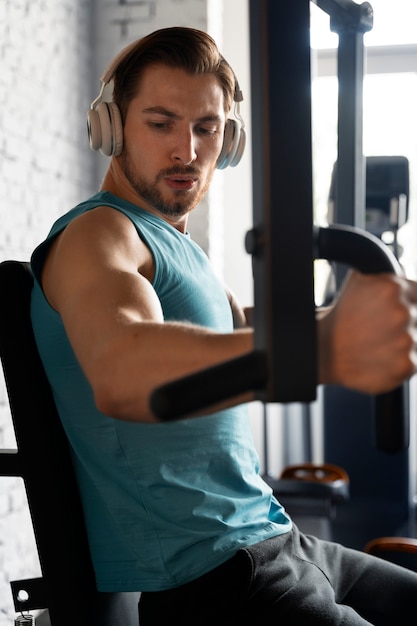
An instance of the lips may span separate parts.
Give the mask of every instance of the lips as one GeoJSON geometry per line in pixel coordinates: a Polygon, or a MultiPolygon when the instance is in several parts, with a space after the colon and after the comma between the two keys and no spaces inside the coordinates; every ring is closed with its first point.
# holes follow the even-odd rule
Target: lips
{"type": "Polygon", "coordinates": [[[179,190],[191,190],[198,180],[194,177],[181,175],[171,175],[173,176],[165,177],[165,181],[168,186],[172,189],[179,190]]]}

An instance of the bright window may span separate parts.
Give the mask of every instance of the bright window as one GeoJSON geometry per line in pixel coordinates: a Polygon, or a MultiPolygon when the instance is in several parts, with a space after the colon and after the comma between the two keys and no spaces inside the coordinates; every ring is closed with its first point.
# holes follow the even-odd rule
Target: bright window
{"type": "MultiPolygon", "coordinates": [[[[365,155],[405,155],[410,161],[410,202],[408,223],[400,230],[398,240],[404,251],[401,259],[410,277],[417,277],[417,115],[417,63],[415,72],[410,72],[408,63],[406,72],[397,62],[397,71],[384,74],[388,58],[384,55],[378,68],[378,60],[372,59],[372,74],[366,74],[364,82],[364,127],[363,146],[365,155]]],[[[315,214],[317,223],[325,223],[327,215],[327,200],[332,169],[337,156],[337,80],[335,76],[320,76],[320,70],[312,85],[313,109],[313,138],[315,214]]],[[[400,44],[403,55],[416,54],[417,34],[417,0],[372,0],[374,11],[374,29],[364,37],[368,46],[391,46],[387,53],[395,55],[400,44]]],[[[320,49],[337,46],[337,35],[329,33],[329,17],[312,3],[312,25],[311,34],[312,46],[320,49]]],[[[368,47],[368,55],[372,55],[372,49],[368,47]]]]}

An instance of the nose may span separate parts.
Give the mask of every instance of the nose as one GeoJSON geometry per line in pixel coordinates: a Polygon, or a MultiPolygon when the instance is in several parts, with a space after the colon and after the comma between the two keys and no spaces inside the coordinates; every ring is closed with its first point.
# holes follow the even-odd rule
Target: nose
{"type": "Polygon", "coordinates": [[[176,135],[176,139],[172,154],[172,159],[177,162],[180,162],[185,165],[192,163],[197,158],[194,134],[191,129],[183,129],[176,135]]]}

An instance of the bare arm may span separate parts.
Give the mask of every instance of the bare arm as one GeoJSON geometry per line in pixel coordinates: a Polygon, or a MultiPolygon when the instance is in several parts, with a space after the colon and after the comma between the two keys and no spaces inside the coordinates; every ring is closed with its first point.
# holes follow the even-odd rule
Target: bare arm
{"type": "MultiPolygon", "coordinates": [[[[120,213],[108,208],[99,208],[84,215],[70,224],[60,236],[48,256],[42,278],[44,290],[50,304],[60,313],[70,341],[81,366],[92,387],[98,408],[105,413],[125,420],[154,421],[147,402],[153,389],[163,383],[252,350],[252,334],[250,330],[243,330],[227,335],[214,333],[204,328],[178,323],[164,323],[160,304],[148,278],[152,273],[150,253],[138,237],[130,221],[120,213]]],[[[251,400],[249,394],[228,404],[251,400]]]]}
{"type": "MultiPolygon", "coordinates": [[[[317,311],[318,350],[319,356],[318,367],[320,383],[340,384],[365,393],[377,393],[396,386],[416,372],[416,319],[417,287],[416,283],[405,278],[397,278],[390,274],[367,276],[352,271],[334,305],[317,311]]],[[[228,291],[229,300],[234,313],[235,329],[253,325],[253,310],[240,307],[232,292],[228,291]]]]}
{"type": "MultiPolygon", "coordinates": [[[[242,328],[233,333],[220,335],[206,329],[186,324],[164,323],[159,301],[151,285],[152,266],[150,253],[139,239],[130,221],[119,212],[106,208],[99,208],[84,215],[70,224],[53,246],[46,262],[43,277],[43,286],[49,302],[61,315],[70,341],[82,368],[92,387],[98,408],[105,413],[121,419],[140,421],[156,421],[149,408],[149,396],[158,385],[252,351],[253,335],[249,328],[242,328]]],[[[353,273],[334,307],[319,315],[318,324],[319,352],[319,382],[341,384],[365,392],[377,392],[389,390],[416,371],[416,283],[383,275],[374,278],[353,273]]],[[[228,405],[253,399],[252,393],[229,400],[228,405]]]]}
{"type": "Polygon", "coordinates": [[[241,306],[234,293],[227,286],[226,292],[230,305],[232,311],[233,319],[233,324],[235,329],[244,328],[252,325],[252,314],[251,316],[252,308],[245,308],[241,306]]]}

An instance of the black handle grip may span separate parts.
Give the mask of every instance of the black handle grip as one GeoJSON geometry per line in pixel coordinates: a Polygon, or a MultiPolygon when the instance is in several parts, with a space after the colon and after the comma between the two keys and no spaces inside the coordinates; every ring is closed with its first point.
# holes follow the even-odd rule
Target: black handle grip
{"type": "Polygon", "coordinates": [[[389,454],[394,454],[408,448],[410,440],[409,399],[409,384],[406,383],[387,393],[377,395],[374,399],[375,441],[377,449],[389,454]]]}
{"type": "MultiPolygon", "coordinates": [[[[315,257],[345,263],[364,273],[375,273],[390,272],[400,275],[404,274],[397,259],[385,245],[373,235],[350,226],[334,225],[327,228],[316,228],[314,237],[315,245],[315,257]]],[[[375,439],[377,448],[387,453],[395,453],[405,449],[409,446],[409,430],[408,383],[404,384],[389,392],[375,396],[373,406],[375,439]]]]}
{"type": "Polygon", "coordinates": [[[267,376],[267,364],[266,355],[258,350],[247,354],[166,384],[154,390],[151,396],[150,402],[152,410],[158,418],[165,421],[177,419],[197,412],[202,409],[229,399],[247,391],[263,388],[266,384],[267,376]]]}
{"type": "Polygon", "coordinates": [[[392,252],[375,236],[360,229],[344,225],[332,225],[325,228],[321,227],[314,227],[314,257],[343,263],[352,267],[363,273],[370,274],[387,272],[399,275],[403,274],[400,264],[392,252]]]}

